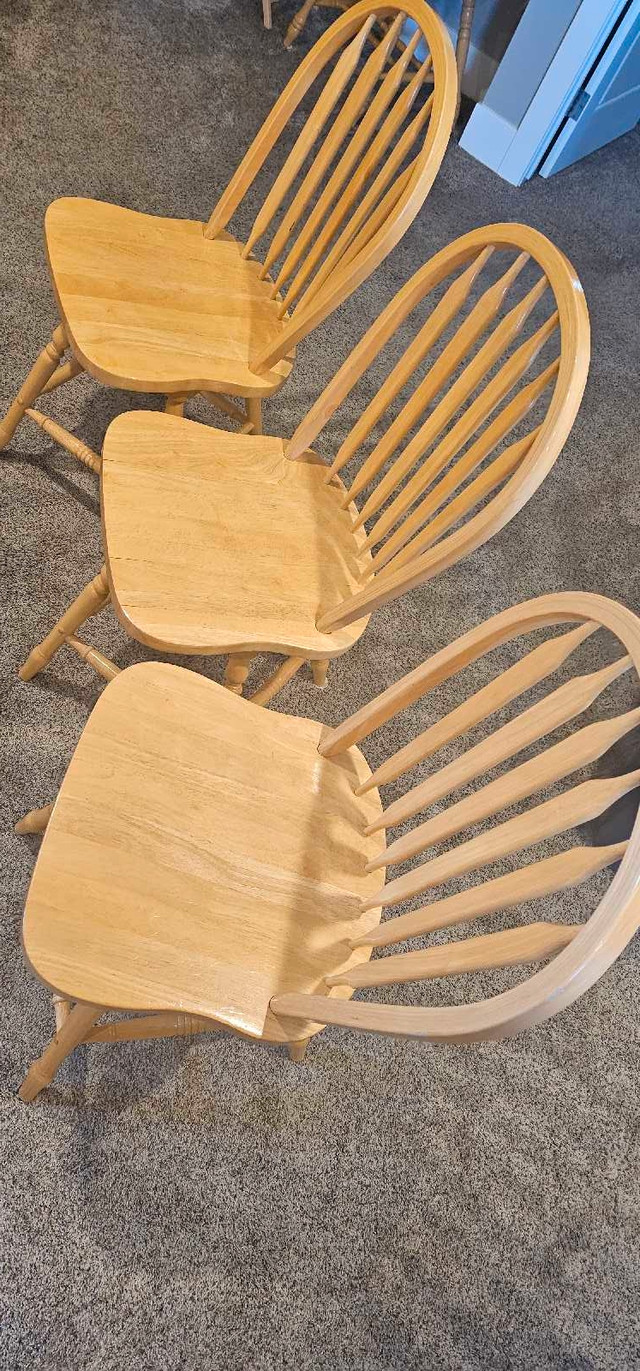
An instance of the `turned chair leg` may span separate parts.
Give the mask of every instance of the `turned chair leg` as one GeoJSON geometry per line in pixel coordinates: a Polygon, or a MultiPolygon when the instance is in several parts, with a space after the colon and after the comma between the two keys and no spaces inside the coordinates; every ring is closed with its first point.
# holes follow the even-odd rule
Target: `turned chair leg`
{"type": "Polygon", "coordinates": [[[175,415],[179,417],[183,417],[184,409],[184,405],[190,397],[190,392],[167,395],[165,405],[165,413],[175,415]]]}
{"type": "Polygon", "coordinates": [[[326,659],[312,660],[310,664],[314,683],[316,687],[322,689],[326,686],[327,680],[327,676],[329,665],[329,658],[326,659]]]}
{"type": "Polygon", "coordinates": [[[50,340],[40,354],[0,425],[0,450],[4,448],[11,439],[26,410],[33,404],[57,368],[67,345],[66,333],[63,325],[58,325],[54,331],[50,340]]]}
{"type": "Polygon", "coordinates": [[[262,403],[260,399],[252,398],[247,398],[246,403],[247,424],[251,424],[253,433],[260,436],[263,432],[262,417],[262,403]]]}
{"type": "Polygon", "coordinates": [[[72,1009],[72,1002],[65,997],[55,992],[52,996],[52,1001],[54,1012],[56,1027],[56,1033],[58,1033],[69,1016],[72,1009]]]}
{"type": "Polygon", "coordinates": [[[289,1043],[288,1048],[289,1056],[292,1061],[298,1063],[303,1061],[310,1039],[308,1038],[295,1043],[289,1043]]]}
{"type": "Polygon", "coordinates": [[[41,808],[32,810],[25,815],[14,825],[14,832],[21,835],[45,832],[54,806],[54,801],[41,808]]]}
{"type": "Polygon", "coordinates": [[[64,1019],[56,1034],[39,1058],[32,1064],[19,1089],[18,1094],[23,1101],[29,1102],[36,1098],[39,1092],[51,1083],[58,1068],[65,1059],[84,1039],[103,1011],[96,1005],[77,1004],[64,1019]]]}
{"type": "Polygon", "coordinates": [[[246,681],[254,654],[239,653],[229,655],[223,679],[223,685],[234,693],[242,695],[244,685],[246,681]]]}
{"type": "Polygon", "coordinates": [[[89,618],[101,611],[107,603],[110,597],[106,568],[104,566],[95,578],[85,588],[42,642],[35,647],[19,671],[20,678],[24,681],[28,681],[46,666],[65,641],[67,636],[71,635],[89,618]]]}
{"type": "Polygon", "coordinates": [[[285,36],[284,43],[285,48],[289,49],[303,31],[312,10],[317,2],[317,0],[305,0],[301,7],[294,15],[290,23],[285,36]]]}

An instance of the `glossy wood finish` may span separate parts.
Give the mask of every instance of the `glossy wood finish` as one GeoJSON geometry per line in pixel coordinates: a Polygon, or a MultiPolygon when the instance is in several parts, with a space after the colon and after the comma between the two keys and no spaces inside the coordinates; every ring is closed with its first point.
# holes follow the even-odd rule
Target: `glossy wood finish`
{"type": "MultiPolygon", "coordinates": [[[[295,1022],[301,1035],[310,1021],[449,1042],[504,1037],[551,1016],[589,988],[621,952],[640,924],[640,816],[629,840],[602,847],[573,847],[493,876],[489,868],[603,813],[618,797],[640,786],[640,770],[583,780],[585,765],[598,759],[640,722],[640,707],[614,714],[608,701],[605,718],[590,722],[450,805],[389,844],[367,865],[369,872],[420,856],[420,862],[363,899],[362,908],[396,905],[426,889],[443,890],[428,906],[392,917],[367,934],[355,935],[351,947],[386,946],[530,903],[582,882],[611,864],[621,863],[606,892],[586,925],[561,925],[542,921],[387,957],[328,974],[326,986],[373,987],[553,958],[545,968],[503,993],[452,1008],[409,1007],[367,1002],[335,1005],[317,995],[275,996],[271,1009],[284,1022],[295,1022]],[[578,772],[569,788],[540,801],[539,792],[578,772]],[[473,872],[474,884],[448,895],[447,882],[473,872]],[[538,792],[538,798],[519,814],[501,820],[499,815],[538,792]],[[465,831],[492,815],[499,821],[460,842],[465,831]],[[446,852],[432,850],[453,836],[459,841],[446,852]]],[[[422,735],[423,743],[413,754],[404,748],[407,772],[481,720],[545,681],[545,697],[495,728],[489,737],[447,763],[414,789],[420,803],[393,802],[374,823],[392,827],[473,779],[483,779],[502,759],[509,758],[584,711],[630,669],[637,689],[640,664],[640,620],[624,607],[592,594],[547,595],[502,613],[468,633],[389,689],[320,742],[321,754],[337,758],[425,694],[498,646],[538,629],[569,623],[580,626],[541,644],[422,735]],[[601,649],[614,659],[606,666],[574,677],[554,690],[547,677],[565,666],[593,633],[609,629],[601,649]],[[512,738],[507,748],[499,739],[512,738]]],[[[382,765],[360,789],[362,795],[385,771],[382,765]]],[[[388,776],[401,774],[395,764],[388,776]]]]}
{"type": "MultiPolygon", "coordinates": [[[[213,683],[176,667],[151,663],[127,669],[109,684],[88,722],[51,813],[27,900],[22,943],[32,967],[56,995],[58,1034],[26,1077],[21,1097],[32,1100],[75,1044],[200,1033],[221,1025],[246,1036],[290,1044],[293,1060],[301,1061],[309,1037],[327,1024],[440,1040],[499,1038],[549,1017],[590,987],[622,950],[640,923],[640,817],[629,840],[594,848],[578,845],[484,879],[483,868],[496,857],[508,858],[595,815],[640,781],[640,771],[582,781],[438,855],[381,888],[377,872],[382,823],[389,822],[365,759],[355,744],[429,691],[500,645],[541,629],[578,625],[523,654],[508,693],[512,702],[544,682],[547,700],[554,695],[552,679],[599,628],[598,649],[614,662],[589,674],[615,684],[631,660],[636,679],[640,665],[640,620],[621,606],[593,594],[548,595],[495,616],[415,670],[336,729],[254,708],[213,683]],[[350,1001],[354,990],[541,962],[549,964],[506,992],[451,1009],[350,1001]],[[594,914],[585,925],[530,916],[531,905],[619,862],[618,870],[594,914]],[[369,960],[373,950],[504,911],[517,913],[520,903],[530,912],[520,924],[369,960]],[[471,870],[476,883],[379,924],[381,906],[471,870]],[[141,1018],[94,1028],[103,1007],[141,1014],[141,1018]]],[[[616,715],[608,701],[606,719],[587,724],[428,821],[445,827],[422,837],[415,851],[454,835],[586,766],[638,722],[640,707],[616,715]]],[[[503,714],[505,673],[496,675],[496,708],[503,714]]],[[[582,679],[574,670],[579,702],[574,716],[586,707],[582,679]]],[[[402,860],[392,843],[383,853],[383,864],[402,860]]],[[[487,755],[480,776],[495,765],[487,755]]]]}
{"type": "Polygon", "coordinates": [[[267,651],[319,659],[347,650],[364,629],[364,622],[336,634],[322,635],[315,626],[320,607],[331,602],[337,584],[345,596],[360,586],[363,564],[357,558],[365,537],[352,532],[353,513],[342,509],[342,488],[325,484],[326,468],[316,459],[288,462],[282,439],[225,432],[158,413],[139,411],[119,416],[110,426],[105,440],[102,491],[104,540],[114,609],[129,634],[156,648],[189,653],[253,653],[267,651]]]}
{"type": "Polygon", "coordinates": [[[256,358],[279,339],[284,329],[271,298],[269,282],[259,278],[260,263],[243,258],[241,245],[225,232],[215,239],[205,238],[201,222],[157,217],[90,199],[64,197],[50,205],[45,218],[46,242],[54,290],[75,355],[94,378],[108,385],[144,392],[181,393],[209,390],[241,395],[266,395],[277,389],[290,373],[291,365],[284,357],[272,367],[257,371],[256,358]],[[108,317],[105,313],[105,285],[115,279],[120,290],[110,289],[108,317]]]}
{"type": "Polygon", "coordinates": [[[62,323],[57,333],[72,347],[73,359],[59,368],[61,342],[55,333],[0,426],[0,448],[10,439],[20,418],[44,388],[51,389],[84,368],[102,383],[129,390],[166,393],[168,413],[181,414],[186,397],[199,391],[246,397],[249,409],[242,431],[262,432],[260,401],[279,388],[290,373],[296,344],[318,325],[366,279],[398,242],[425,201],[446,150],[456,112],[457,84],[454,55],[445,27],[424,0],[375,7],[371,0],[360,0],[320,38],[300,65],[263,124],[207,222],[153,216],[92,199],[65,196],[50,204],[45,220],[47,255],[62,323]],[[314,104],[260,207],[247,240],[241,243],[229,230],[231,219],[312,87],[314,104]],[[412,17],[429,52],[408,93],[401,85],[408,57],[396,42],[406,14],[412,17]],[[365,48],[377,16],[387,19],[388,31],[365,59],[365,48]],[[425,101],[422,85],[428,70],[434,91],[425,101]]]}
{"type": "MultiPolygon", "coordinates": [[[[372,927],[380,915],[359,914],[360,901],[378,882],[364,870],[378,843],[363,831],[381,809],[377,793],[355,796],[354,787],[368,776],[368,767],[356,748],[335,763],[319,756],[322,725],[258,709],[196,674],[160,663],[126,669],[107,687],[91,715],[54,805],[34,873],[25,911],[24,950],[38,977],[64,998],[122,1010],[172,1012],[203,1017],[269,1041],[298,1041],[301,1035],[283,1030],[268,1009],[276,991],[318,989],[327,973],[346,962],[367,960],[370,949],[349,951],[347,938],[372,927]]],[[[22,1098],[33,1098],[39,1067],[22,1098]]]]}
{"type": "MultiPolygon", "coordinates": [[[[265,651],[284,653],[287,660],[255,697],[265,704],[305,660],[320,662],[313,678],[323,685],[327,661],[347,650],[363,631],[373,609],[430,578],[496,533],[536,490],[557,457],[578,409],[590,360],[588,317],[580,284],[565,258],[546,238],[524,225],[506,224],[475,230],[445,249],[404,286],[337,373],[288,443],[256,434],[231,434],[159,413],[138,411],[117,417],[105,438],[102,479],[104,540],[112,602],[127,632],[147,645],[172,652],[229,653],[240,659],[265,651]],[[410,332],[416,308],[427,302],[400,359],[395,351],[386,376],[343,441],[328,472],[310,448],[331,416],[403,325],[410,332]],[[348,465],[353,477],[347,490],[341,480],[348,465]]],[[[241,688],[247,673],[241,660],[232,663],[226,684],[241,688]]]]}
{"type": "Polygon", "coordinates": [[[589,320],[580,281],[562,253],[542,235],[524,225],[503,224],[472,231],[438,254],[408,282],[377,320],[313,406],[287,446],[287,455],[295,459],[312,446],[336,410],[421,301],[446,283],[406,352],[395,364],[335,456],[327,479],[358,463],[344,500],[363,500],[355,527],[368,527],[365,546],[373,555],[373,578],[348,601],[338,602],[317,621],[325,632],[345,624],[432,577],[482,544],[520,510],[552,467],[569,432],[582,397],[589,364],[589,320]],[[399,398],[424,359],[446,338],[445,344],[403,402],[399,398]],[[526,423],[529,430],[504,447],[511,432],[526,423]],[[365,442],[387,424],[367,456],[365,442]]]}

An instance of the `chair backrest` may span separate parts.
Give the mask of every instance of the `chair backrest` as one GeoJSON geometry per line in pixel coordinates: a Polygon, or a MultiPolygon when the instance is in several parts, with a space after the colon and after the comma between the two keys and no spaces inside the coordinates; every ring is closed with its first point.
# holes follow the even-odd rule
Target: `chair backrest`
{"type": "Polygon", "coordinates": [[[287,444],[287,455],[294,460],[310,447],[340,405],[405,323],[415,336],[387,374],[342,443],[326,477],[330,482],[349,464],[356,470],[343,498],[344,507],[354,506],[355,527],[366,525],[362,589],[332,606],[321,606],[317,627],[326,632],[345,626],[458,561],[503,527],[534,493],[557,458],[575,419],[586,381],[590,351],[588,312],[579,279],[563,254],[540,233],[522,224],[494,224],[468,233],[432,258],[397,294],[323,392],[287,444]],[[427,320],[414,326],[410,316],[429,295],[427,320]]]}
{"type": "MultiPolygon", "coordinates": [[[[391,917],[354,940],[351,945],[386,946],[519,906],[581,883],[613,864],[620,864],[605,894],[586,924],[539,922],[375,959],[328,978],[326,984],[359,987],[385,985],[554,958],[531,978],[497,995],[462,1006],[428,1008],[345,1001],[319,995],[280,995],[271,1001],[277,1016],[357,1027],[387,1033],[453,1041],[504,1037],[557,1013],[593,984],[621,952],[640,924],[640,817],[629,840],[593,846],[574,845],[504,873],[514,856],[600,816],[610,805],[640,784],[640,769],[582,781],[513,815],[513,807],[596,761],[640,722],[637,705],[581,727],[527,759],[513,761],[510,769],[406,831],[407,821],[580,716],[618,678],[633,670],[632,697],[637,703],[637,677],[640,670],[640,620],[622,605],[592,594],[568,593],[543,596],[495,615],[411,672],[330,733],[319,749],[326,757],[338,757],[426,694],[498,646],[545,627],[571,623],[571,630],[549,636],[377,767],[358,794],[407,775],[442,748],[448,748],[444,763],[390,804],[368,833],[403,824],[405,829],[367,869],[391,865],[422,854],[490,817],[498,821],[449,849],[427,857],[363,903],[362,910],[393,906],[454,880],[458,888],[417,909],[391,917]],[[576,670],[572,656],[598,630],[608,630],[615,642],[604,645],[609,664],[573,676],[560,685],[551,678],[556,671],[576,670]],[[499,863],[498,872],[460,891],[459,878],[499,863]],[[535,700],[503,723],[505,707],[533,689],[535,700]],[[476,742],[466,740],[468,732],[500,712],[491,732],[476,742]],[[448,746],[459,738],[466,750],[448,746]]],[[[591,643],[581,651],[593,657],[591,643]]]]}
{"type": "Polygon", "coordinates": [[[269,232],[272,240],[262,251],[261,276],[273,279],[273,293],[287,322],[279,338],[253,362],[258,370],[272,367],[364,281],[402,237],[424,202],[444,157],[456,112],[457,78],[453,48],[443,23],[423,0],[408,0],[401,6],[360,0],[331,25],[306,56],[272,110],[211,215],[204,236],[215,237],[225,229],[313,82],[338,58],[257,215],[242,251],[249,257],[269,232]],[[407,17],[417,25],[408,43],[400,39],[407,17]],[[426,45],[426,55],[417,66],[413,56],[426,45]]]}

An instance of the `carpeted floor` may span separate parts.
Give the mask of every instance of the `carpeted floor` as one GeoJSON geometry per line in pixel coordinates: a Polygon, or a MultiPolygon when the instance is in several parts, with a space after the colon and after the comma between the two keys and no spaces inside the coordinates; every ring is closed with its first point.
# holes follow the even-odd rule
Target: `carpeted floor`
{"type": "MultiPolygon", "coordinates": [[[[508,1043],[459,1049],[365,1038],[330,1029],[313,1043],[304,1066],[228,1037],[79,1051],[36,1106],[25,1107],[14,1094],[22,1073],[51,1031],[50,998],[27,971],[20,949],[20,917],[38,842],[12,836],[15,816],[52,798],[96,695],[93,677],[65,653],[32,685],[17,681],[17,664],[101,563],[96,480],[24,424],[0,462],[5,517],[4,762],[1,1129],[3,1368],[110,1371],[413,1369],[628,1368],[638,1365],[638,1158],[637,1057],[638,947],[633,944],[597,987],[563,1016],[508,1043]]],[[[522,515],[474,557],[376,617],[357,647],[335,667],[323,696],[303,676],[288,687],[276,707],[336,721],[434,649],[496,609],[546,590],[581,588],[607,593],[638,609],[638,435],[640,431],[638,276],[640,132],[635,132],[562,175],[513,190],[452,145],[423,213],[373,280],[301,349],[295,379],[267,408],[267,430],[287,434],[366,324],[424,259],[465,229],[493,220],[521,218],[548,233],[572,259],[583,280],[593,326],[593,364],[582,411],[556,468],[522,515]]],[[[280,0],[272,34],[262,32],[258,0],[9,0],[1,24],[3,356],[1,406],[12,396],[55,319],[40,229],[46,204],[59,193],[87,194],[156,212],[203,218],[301,54],[280,44],[294,5],[280,0]]],[[[85,377],[55,397],[55,412],[96,448],[114,414],[148,399],[105,391],[85,377]]],[[[144,657],[106,614],[86,633],[121,664],[144,657]]],[[[326,20],[326,11],[311,22],[309,42],[326,20]]],[[[219,679],[221,662],[196,663],[219,679]]],[[[575,917],[572,896],[557,903],[575,917]]]]}

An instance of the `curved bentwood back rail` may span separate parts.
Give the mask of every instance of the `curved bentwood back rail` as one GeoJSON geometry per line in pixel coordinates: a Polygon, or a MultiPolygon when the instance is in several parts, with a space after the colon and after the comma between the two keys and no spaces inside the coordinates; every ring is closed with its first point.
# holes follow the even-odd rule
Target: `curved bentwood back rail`
{"type": "Polygon", "coordinates": [[[306,56],[282,93],[216,206],[204,231],[210,239],[223,234],[311,87],[316,99],[258,212],[244,244],[243,256],[256,255],[262,262],[261,276],[273,280],[272,297],[278,300],[280,317],[287,320],[285,328],[255,361],[256,369],[270,369],[371,274],[410,226],[433,184],[449,141],[457,107],[457,75],[452,45],[443,22],[423,0],[408,0],[401,6],[360,0],[330,26],[306,56]],[[408,18],[416,25],[407,42],[401,37],[408,18]]]}
{"type": "Polygon", "coordinates": [[[362,589],[320,612],[317,628],[328,632],[353,622],[404,592],[428,580],[485,542],[518,512],[542,482],[558,456],[575,420],[586,382],[590,353],[589,317],[579,278],[561,251],[539,232],[517,223],[491,225],[466,234],[432,258],[396,295],[318,399],[289,442],[286,455],[295,460],[308,450],[359,381],[368,382],[374,394],[339,446],[326,480],[345,479],[344,506],[355,509],[355,528],[365,527],[362,589]],[[396,345],[406,340],[399,360],[396,345]]]}
{"type": "MultiPolygon", "coordinates": [[[[640,769],[617,771],[607,751],[639,725],[640,619],[620,605],[595,594],[569,593],[544,596],[498,614],[430,658],[333,731],[319,749],[326,756],[336,758],[494,649],[510,644],[511,664],[378,765],[358,793],[405,778],[410,788],[394,796],[368,831],[380,833],[380,854],[365,869],[380,869],[381,888],[361,905],[372,912],[372,930],[354,939],[352,945],[386,949],[419,937],[421,949],[383,955],[327,978],[327,986],[377,987],[542,961],[549,963],[513,988],[463,1006],[430,1008],[292,994],[272,998],[271,1008],[278,1017],[428,1039],[461,1042],[504,1037],[546,1019],[574,1001],[602,975],[628,943],[640,923],[640,819],[628,839],[591,846],[576,838],[574,829],[597,819],[617,800],[640,785],[640,769]],[[617,869],[598,904],[604,874],[595,879],[595,910],[585,923],[547,922],[538,915],[543,900],[609,869],[617,869]],[[430,947],[424,941],[432,932],[467,924],[469,936],[430,947]],[[474,934],[473,921],[505,912],[500,931],[474,934]],[[409,861],[412,867],[383,884],[384,868],[409,861]],[[429,891],[429,902],[404,912],[397,908],[429,891]],[[385,831],[399,826],[401,835],[385,840],[385,831]],[[392,915],[377,923],[380,905],[392,915]],[[584,770],[597,762],[595,777],[584,770]],[[460,891],[460,878],[473,881],[460,891]],[[558,788],[570,776],[570,787],[558,788]]],[[[584,906],[591,892],[584,890],[575,905],[584,906]]],[[[427,719],[435,716],[426,700],[427,719]]]]}

